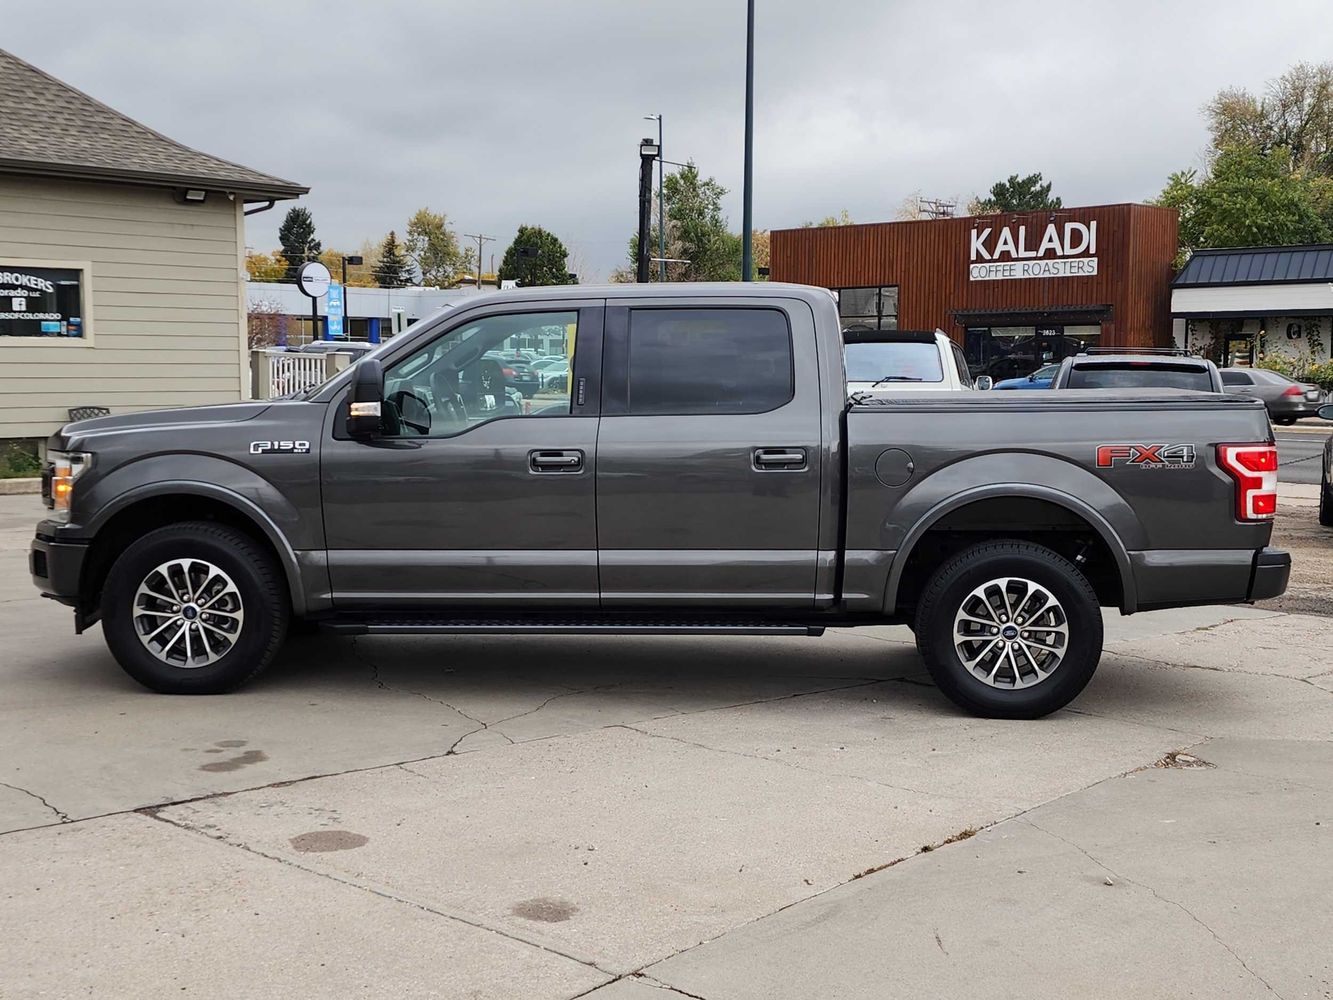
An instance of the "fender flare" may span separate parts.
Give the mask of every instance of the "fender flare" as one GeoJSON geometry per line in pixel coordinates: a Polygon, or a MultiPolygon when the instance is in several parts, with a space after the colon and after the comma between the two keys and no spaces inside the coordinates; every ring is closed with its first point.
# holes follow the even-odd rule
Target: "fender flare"
{"type": "Polygon", "coordinates": [[[886,586],[884,609],[886,614],[892,614],[896,609],[898,592],[905,566],[920,539],[945,516],[974,502],[1005,497],[1020,497],[1050,502],[1079,516],[1091,524],[1115,559],[1122,587],[1121,611],[1129,613],[1137,609],[1137,591],[1131,562],[1125,545],[1106,518],[1078,497],[1052,488],[1030,483],[1001,483],[975,487],[959,492],[938,503],[919,519],[908,532],[892,564],[886,586]]]}
{"type": "Polygon", "coordinates": [[[299,564],[294,551],[284,534],[262,508],[235,491],[215,484],[192,480],[163,480],[137,487],[120,494],[111,502],[101,508],[87,526],[91,536],[95,539],[98,532],[117,514],[138,502],[165,495],[184,494],[206,497],[227,505],[257,525],[277,553],[289,590],[293,613],[299,616],[306,612],[306,604],[299,564]]]}

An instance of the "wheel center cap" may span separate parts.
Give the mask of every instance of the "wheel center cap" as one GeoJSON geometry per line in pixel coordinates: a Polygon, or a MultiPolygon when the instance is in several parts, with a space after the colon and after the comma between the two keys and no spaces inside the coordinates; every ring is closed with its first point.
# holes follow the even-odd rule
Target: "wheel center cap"
{"type": "Polygon", "coordinates": [[[1010,624],[1003,627],[1001,634],[1005,640],[1013,640],[1018,637],[1019,631],[1014,625],[1010,624]]]}
{"type": "Polygon", "coordinates": [[[188,621],[193,621],[198,617],[199,611],[195,605],[191,604],[186,604],[181,611],[181,616],[188,621]]]}

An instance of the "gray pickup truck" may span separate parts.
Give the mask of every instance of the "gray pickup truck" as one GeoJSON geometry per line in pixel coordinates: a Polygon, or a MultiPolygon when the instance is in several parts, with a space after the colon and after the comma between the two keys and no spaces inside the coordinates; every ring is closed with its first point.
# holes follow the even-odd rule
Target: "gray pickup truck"
{"type": "Polygon", "coordinates": [[[520,289],[477,298],[425,320],[326,383],[292,399],[112,416],[70,424],[50,439],[45,495],[50,514],[37,527],[29,564],[37,588],[73,608],[79,631],[100,620],[110,651],[132,677],[155,691],[218,693],[250,680],[274,658],[292,624],[363,633],[539,633],[820,634],[824,628],[908,623],[937,686],[965,710],[996,717],[1035,718],[1067,704],[1090,680],[1102,652],[1102,606],[1123,612],[1274,597],[1286,588],[1290,556],[1268,547],[1276,501],[1276,449],[1262,404],[1236,397],[1171,391],[932,393],[848,400],[838,308],[828,291],[801,286],[729,284],[520,289]],[[571,359],[570,377],[528,399],[507,391],[497,353],[521,348],[571,359]]]}

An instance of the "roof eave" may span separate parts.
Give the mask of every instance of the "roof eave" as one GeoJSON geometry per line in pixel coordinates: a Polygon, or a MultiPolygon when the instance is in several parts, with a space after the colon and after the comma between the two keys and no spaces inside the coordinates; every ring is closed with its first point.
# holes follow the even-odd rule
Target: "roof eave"
{"type": "Polygon", "coordinates": [[[82,165],[8,159],[0,159],[0,173],[41,177],[51,177],[174,189],[194,188],[238,194],[246,202],[290,199],[297,198],[309,192],[309,187],[276,178],[264,181],[240,178],[213,177],[128,170],[82,165]]]}

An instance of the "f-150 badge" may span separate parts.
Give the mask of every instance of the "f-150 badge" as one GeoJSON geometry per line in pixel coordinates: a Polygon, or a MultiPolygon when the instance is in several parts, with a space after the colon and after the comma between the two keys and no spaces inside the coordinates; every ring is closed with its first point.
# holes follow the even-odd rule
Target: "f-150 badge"
{"type": "Polygon", "coordinates": [[[254,441],[249,444],[249,454],[306,454],[310,452],[310,442],[302,440],[284,440],[282,441],[254,441]]]}
{"type": "Polygon", "coordinates": [[[1113,468],[1119,466],[1150,469],[1165,468],[1193,468],[1196,458],[1195,446],[1191,444],[1176,444],[1158,443],[1154,444],[1107,444],[1098,446],[1096,454],[1096,467],[1101,468],[1113,468]]]}

